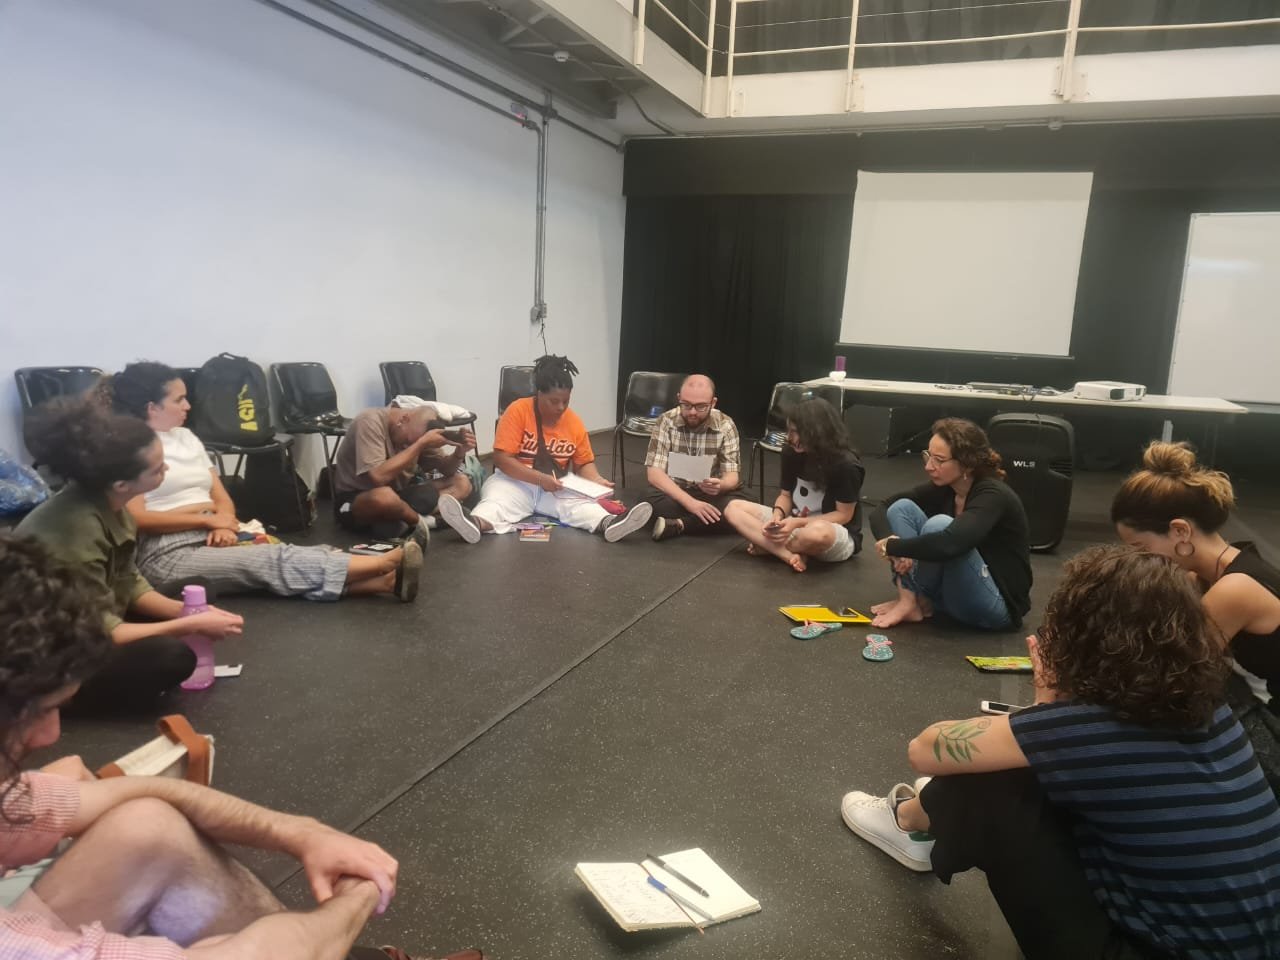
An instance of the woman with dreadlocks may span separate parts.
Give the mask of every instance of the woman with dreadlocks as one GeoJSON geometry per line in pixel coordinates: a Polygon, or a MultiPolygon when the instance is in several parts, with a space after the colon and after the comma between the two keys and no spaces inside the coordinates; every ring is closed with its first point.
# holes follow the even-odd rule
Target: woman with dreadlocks
{"type": "Polygon", "coordinates": [[[576,366],[564,356],[545,355],[534,363],[535,396],[514,401],[503,413],[496,432],[493,457],[495,471],[482,488],[481,501],[469,512],[457,499],[446,494],[439,497],[439,514],[468,543],[478,543],[483,532],[508,533],[534,513],[555,517],[568,526],[602,534],[607,542],[615,542],[644,527],[652,515],[652,505],[642,502],[623,515],[612,515],[599,503],[564,488],[559,478],[570,472],[592,482],[612,485],[599,474],[585,426],[569,406],[576,366]]]}

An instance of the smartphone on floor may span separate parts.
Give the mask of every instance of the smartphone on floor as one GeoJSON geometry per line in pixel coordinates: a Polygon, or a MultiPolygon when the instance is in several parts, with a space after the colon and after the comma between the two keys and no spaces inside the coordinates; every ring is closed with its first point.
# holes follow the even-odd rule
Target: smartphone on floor
{"type": "Polygon", "coordinates": [[[997,701],[983,700],[980,703],[980,712],[984,714],[995,715],[1005,715],[1015,713],[1026,708],[1024,705],[1015,705],[997,701]]]}
{"type": "Polygon", "coordinates": [[[362,555],[379,556],[390,552],[396,549],[397,545],[392,543],[384,542],[378,542],[364,543],[356,544],[349,549],[352,554],[362,555]]]}

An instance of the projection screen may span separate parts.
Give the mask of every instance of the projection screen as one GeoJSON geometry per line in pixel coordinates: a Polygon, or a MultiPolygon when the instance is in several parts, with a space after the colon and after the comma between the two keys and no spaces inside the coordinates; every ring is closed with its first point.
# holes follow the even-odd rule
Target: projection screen
{"type": "Polygon", "coordinates": [[[840,342],[889,346],[1062,356],[1068,356],[1078,274],[1092,182],[1092,172],[944,173],[859,173],[857,182],[840,342]]]}

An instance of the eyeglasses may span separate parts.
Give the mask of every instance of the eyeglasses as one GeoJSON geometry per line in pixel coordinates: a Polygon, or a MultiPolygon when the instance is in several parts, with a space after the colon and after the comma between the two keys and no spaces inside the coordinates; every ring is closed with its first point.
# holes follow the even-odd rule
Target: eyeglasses
{"type": "Polygon", "coordinates": [[[678,401],[678,406],[682,412],[693,412],[701,414],[707,412],[712,408],[710,403],[693,404],[683,401],[678,401]]]}
{"type": "Polygon", "coordinates": [[[954,460],[954,457],[940,457],[926,450],[922,452],[922,461],[926,466],[931,462],[936,466],[941,466],[954,460]]]}

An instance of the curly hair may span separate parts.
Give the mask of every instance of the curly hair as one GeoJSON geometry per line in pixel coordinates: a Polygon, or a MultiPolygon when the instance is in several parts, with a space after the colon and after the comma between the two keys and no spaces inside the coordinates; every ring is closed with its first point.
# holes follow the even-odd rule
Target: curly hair
{"type": "Polygon", "coordinates": [[[5,802],[17,781],[21,757],[16,755],[16,735],[31,718],[31,710],[44,698],[89,676],[105,658],[112,645],[103,625],[104,600],[80,572],[54,558],[43,546],[30,539],[3,533],[0,537],[0,651],[0,812],[8,819],[5,802]]]}
{"type": "Polygon", "coordinates": [[[1197,593],[1183,571],[1166,558],[1127,547],[1114,545],[1089,548],[1064,564],[1064,579],[1048,601],[1045,624],[1037,634],[1045,682],[1059,691],[1083,702],[1109,707],[1119,719],[1153,727],[1188,730],[1204,726],[1223,699],[1229,668],[1197,593]]]}
{"type": "Polygon", "coordinates": [[[143,453],[156,439],[154,431],[142,420],[103,409],[99,398],[89,397],[57,398],[42,406],[32,415],[28,446],[35,459],[50,466],[59,475],[74,480],[94,492],[106,491],[114,482],[136,479],[147,467],[143,453]]]}
{"type": "Polygon", "coordinates": [[[139,361],[126,365],[122,371],[111,376],[103,378],[96,389],[115,412],[131,416],[146,421],[148,404],[161,404],[165,400],[170,382],[181,379],[181,375],[173,368],[161,363],[150,361],[139,361]]]}
{"type": "Polygon", "coordinates": [[[971,421],[960,418],[943,418],[932,424],[932,434],[946,442],[951,451],[951,455],[976,480],[991,477],[1003,480],[1006,475],[1000,455],[992,448],[984,430],[971,421]]]}
{"type": "Polygon", "coordinates": [[[1111,510],[1112,524],[1122,523],[1135,530],[1160,534],[1166,534],[1172,521],[1179,518],[1191,521],[1205,533],[1217,532],[1225,523],[1235,503],[1231,481],[1225,473],[1198,465],[1194,451],[1188,444],[1153,441],[1144,451],[1142,468],[1129,476],[1114,497],[1111,510]]]}
{"type": "Polygon", "coordinates": [[[534,366],[534,384],[538,393],[547,393],[556,389],[573,389],[573,377],[579,374],[578,368],[566,357],[554,355],[544,355],[536,360],[534,366]]]}
{"type": "Polygon", "coordinates": [[[845,425],[836,409],[823,398],[810,398],[795,405],[788,413],[788,425],[796,430],[802,445],[815,463],[818,476],[813,478],[816,483],[825,486],[832,469],[839,460],[852,456],[856,457],[845,425]]]}

